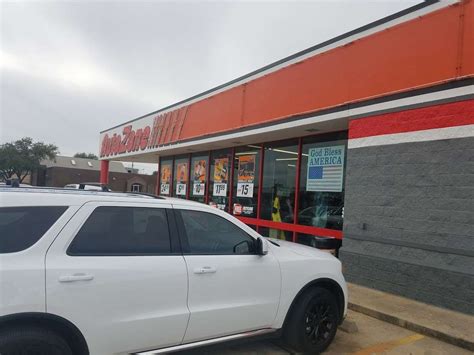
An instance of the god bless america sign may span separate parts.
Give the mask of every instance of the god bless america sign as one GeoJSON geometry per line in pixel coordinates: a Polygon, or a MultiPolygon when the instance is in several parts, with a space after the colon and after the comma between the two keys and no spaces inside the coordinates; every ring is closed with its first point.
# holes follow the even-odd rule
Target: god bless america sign
{"type": "Polygon", "coordinates": [[[345,145],[339,145],[337,146],[330,146],[314,148],[309,149],[308,156],[307,181],[306,188],[307,191],[322,191],[341,192],[343,185],[344,156],[345,152],[345,145]]]}
{"type": "Polygon", "coordinates": [[[177,141],[180,137],[183,125],[185,121],[187,108],[185,107],[180,109],[155,116],[148,116],[141,119],[107,131],[101,134],[100,151],[100,157],[103,158],[150,150],[170,142],[177,141]]]}

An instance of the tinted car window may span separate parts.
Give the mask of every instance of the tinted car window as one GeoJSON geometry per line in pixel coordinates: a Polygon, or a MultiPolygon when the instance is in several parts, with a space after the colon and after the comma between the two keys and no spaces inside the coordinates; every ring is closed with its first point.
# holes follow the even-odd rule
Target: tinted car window
{"type": "Polygon", "coordinates": [[[166,214],[165,209],[130,207],[104,207],[96,208],[81,228],[68,249],[68,255],[143,255],[166,254],[171,252],[170,239],[166,214]]]}
{"type": "Polygon", "coordinates": [[[197,211],[185,210],[180,210],[181,215],[190,253],[195,254],[255,254],[255,240],[250,236],[234,224],[219,216],[209,213],[197,211]]]}
{"type": "Polygon", "coordinates": [[[8,253],[17,252],[28,248],[38,241],[57,220],[64,212],[68,208],[65,206],[38,206],[34,207],[14,207],[0,208],[0,253],[8,253]]]}

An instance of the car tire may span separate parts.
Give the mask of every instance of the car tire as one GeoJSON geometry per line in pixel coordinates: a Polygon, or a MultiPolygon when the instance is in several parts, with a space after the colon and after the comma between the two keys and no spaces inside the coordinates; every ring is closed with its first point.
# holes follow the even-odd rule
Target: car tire
{"type": "Polygon", "coordinates": [[[334,295],[326,289],[320,287],[316,287],[308,290],[297,299],[295,304],[290,313],[283,330],[283,340],[287,346],[297,352],[311,354],[318,354],[325,350],[331,343],[336,333],[339,319],[339,310],[334,295]]]}
{"type": "Polygon", "coordinates": [[[0,355],[28,355],[32,354],[37,355],[72,355],[73,353],[67,342],[59,335],[47,329],[36,327],[20,327],[16,328],[13,328],[0,332],[0,355]]]}

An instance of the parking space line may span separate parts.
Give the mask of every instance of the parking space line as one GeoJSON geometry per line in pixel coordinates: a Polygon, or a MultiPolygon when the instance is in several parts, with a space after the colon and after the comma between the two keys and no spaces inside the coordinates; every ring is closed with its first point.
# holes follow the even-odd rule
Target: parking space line
{"type": "Polygon", "coordinates": [[[371,355],[375,353],[379,353],[390,350],[399,346],[409,344],[415,342],[424,338],[425,336],[418,334],[413,335],[409,336],[395,340],[376,344],[367,348],[362,349],[352,354],[355,355],[371,355]]]}

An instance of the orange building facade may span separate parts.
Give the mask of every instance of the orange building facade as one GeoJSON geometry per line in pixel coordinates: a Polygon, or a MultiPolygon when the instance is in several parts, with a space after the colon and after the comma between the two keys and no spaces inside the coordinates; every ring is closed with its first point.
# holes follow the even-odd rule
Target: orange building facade
{"type": "Polygon", "coordinates": [[[313,245],[314,237],[344,239],[341,254],[350,281],[400,294],[443,306],[472,313],[474,302],[469,296],[474,290],[474,104],[474,0],[425,2],[313,47],[191,98],[101,132],[100,140],[101,182],[108,183],[108,160],[117,160],[156,163],[159,167],[157,194],[196,200],[225,210],[259,231],[262,235],[313,245]]]}

